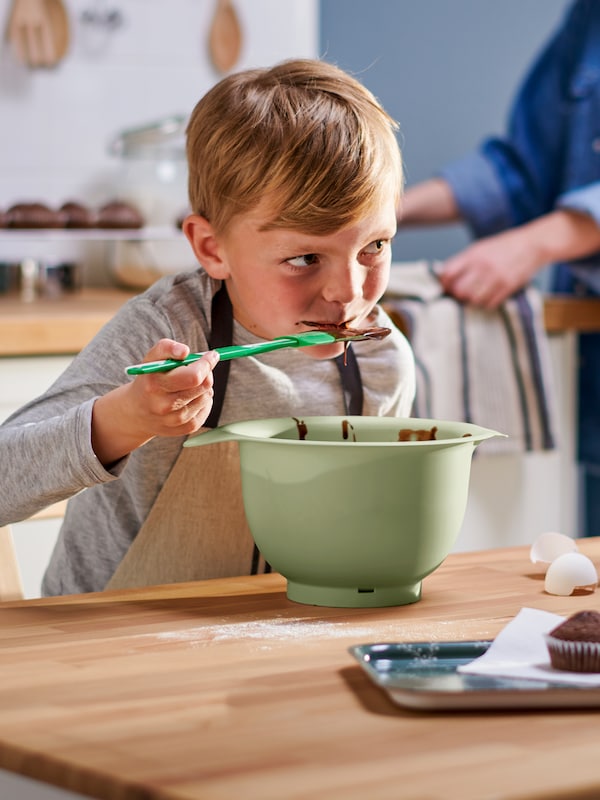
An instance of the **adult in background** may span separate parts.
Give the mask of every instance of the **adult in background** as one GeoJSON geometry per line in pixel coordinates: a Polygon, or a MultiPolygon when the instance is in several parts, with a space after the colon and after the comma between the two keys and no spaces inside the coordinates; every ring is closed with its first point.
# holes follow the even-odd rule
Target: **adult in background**
{"type": "MultiPolygon", "coordinates": [[[[505,136],[485,139],[479,149],[444,167],[437,176],[407,189],[399,211],[399,226],[436,225],[464,220],[477,240],[445,261],[440,279],[445,291],[463,302],[491,309],[532,280],[544,268],[550,265],[550,290],[580,296],[600,296],[600,1],[578,0],[570,5],[561,24],[532,65],[515,98],[505,136]]],[[[578,460],[580,464],[582,508],[579,535],[600,535],[600,333],[579,337],[578,460]]]]}

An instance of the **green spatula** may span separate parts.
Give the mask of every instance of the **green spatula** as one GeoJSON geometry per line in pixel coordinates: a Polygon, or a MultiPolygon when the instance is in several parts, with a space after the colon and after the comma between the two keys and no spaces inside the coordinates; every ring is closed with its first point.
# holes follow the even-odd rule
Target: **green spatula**
{"type": "MultiPolygon", "coordinates": [[[[235,346],[229,346],[215,349],[220,355],[220,360],[229,360],[242,357],[256,355],[280,349],[330,344],[337,342],[346,342],[374,338],[368,329],[363,333],[345,336],[335,335],[321,331],[308,331],[300,334],[280,337],[273,340],[260,343],[235,346]]],[[[132,375],[161,372],[168,371],[183,365],[189,364],[201,358],[206,353],[190,353],[187,357],[181,360],[170,359],[143,363],[130,366],[126,368],[126,373],[132,375]]]]}

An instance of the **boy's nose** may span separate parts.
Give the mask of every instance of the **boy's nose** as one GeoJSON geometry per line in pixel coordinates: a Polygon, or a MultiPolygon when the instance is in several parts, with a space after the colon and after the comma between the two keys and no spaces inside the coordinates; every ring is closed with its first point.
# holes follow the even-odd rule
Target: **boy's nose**
{"type": "Polygon", "coordinates": [[[342,304],[348,304],[362,293],[362,286],[364,278],[364,268],[359,264],[357,262],[342,265],[338,268],[331,271],[323,290],[323,297],[329,302],[336,302],[342,304]]]}

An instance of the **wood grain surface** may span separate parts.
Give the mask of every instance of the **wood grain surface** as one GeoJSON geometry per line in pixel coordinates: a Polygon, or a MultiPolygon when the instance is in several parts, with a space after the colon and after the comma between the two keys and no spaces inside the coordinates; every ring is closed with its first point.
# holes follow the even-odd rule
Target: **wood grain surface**
{"type": "MultiPolygon", "coordinates": [[[[2,604],[0,608],[0,767],[97,798],[108,800],[200,800],[316,798],[463,798],[600,798],[600,764],[598,754],[599,711],[411,712],[396,706],[368,679],[346,650],[350,645],[379,641],[442,641],[492,638],[525,605],[568,615],[582,609],[600,609],[600,592],[564,598],[545,594],[542,570],[529,561],[528,547],[452,555],[424,584],[423,599],[413,605],[378,609],[329,609],[288,602],[282,577],[270,575],[2,604]]],[[[580,550],[600,563],[600,538],[579,541],[580,550]]]]}
{"type": "Polygon", "coordinates": [[[547,295],[544,302],[544,322],[547,333],[558,333],[568,331],[574,331],[580,333],[600,332],[600,298],[581,298],[565,295],[547,295]]]}
{"type": "Polygon", "coordinates": [[[12,356],[74,354],[80,351],[113,316],[120,307],[132,296],[132,292],[119,289],[83,289],[78,291],[55,298],[40,297],[30,302],[23,302],[17,297],[9,295],[0,296],[0,356],[12,356]]]}

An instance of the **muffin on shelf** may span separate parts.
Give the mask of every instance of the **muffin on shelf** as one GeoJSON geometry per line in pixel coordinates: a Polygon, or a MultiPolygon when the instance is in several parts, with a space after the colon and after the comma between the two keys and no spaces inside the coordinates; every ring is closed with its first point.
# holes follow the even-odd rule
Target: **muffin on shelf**
{"type": "Polygon", "coordinates": [[[561,670],[580,672],[600,672],[600,612],[588,610],[577,612],[552,630],[545,636],[552,667],[561,670]]]}
{"type": "Polygon", "coordinates": [[[100,228],[113,229],[135,229],[143,227],[145,223],[144,219],[138,209],[132,204],[125,201],[114,200],[102,206],[98,212],[97,226],[100,228]]]}
{"type": "Polygon", "coordinates": [[[6,227],[10,228],[27,229],[63,228],[65,225],[65,217],[60,211],[51,208],[45,204],[40,202],[21,202],[13,205],[6,211],[7,219],[7,223],[6,227]]]}
{"type": "Polygon", "coordinates": [[[97,217],[97,213],[93,210],[78,201],[70,201],[64,202],[59,211],[63,214],[65,221],[65,227],[76,229],[87,229],[96,227],[97,217]]]}

